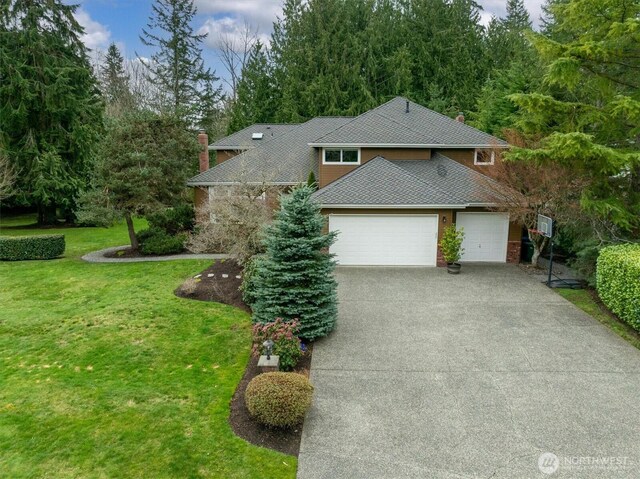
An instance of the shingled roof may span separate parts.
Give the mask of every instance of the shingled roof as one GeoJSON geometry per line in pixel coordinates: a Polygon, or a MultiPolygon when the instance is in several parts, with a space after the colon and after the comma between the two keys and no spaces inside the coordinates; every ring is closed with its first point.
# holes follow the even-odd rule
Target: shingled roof
{"type": "Polygon", "coordinates": [[[205,186],[213,184],[253,183],[290,184],[295,184],[306,181],[310,171],[318,174],[317,155],[316,151],[308,146],[308,142],[350,121],[351,117],[318,117],[298,125],[292,125],[291,129],[256,148],[249,149],[192,178],[186,184],[190,186],[205,186]]]}
{"type": "Polygon", "coordinates": [[[401,97],[397,97],[360,115],[343,125],[309,143],[310,146],[358,146],[365,145],[369,146],[458,147],[486,147],[507,146],[507,143],[493,136],[401,97]]]}
{"type": "Polygon", "coordinates": [[[299,126],[299,124],[255,124],[221,139],[209,145],[209,150],[245,150],[258,147],[272,140],[279,138],[299,126]],[[253,139],[253,133],[262,133],[262,139],[253,139]]]}
{"type": "Polygon", "coordinates": [[[478,172],[440,154],[436,154],[429,160],[399,160],[391,161],[379,156],[368,162],[313,194],[313,199],[325,207],[348,206],[361,207],[365,206],[452,207],[462,207],[486,205],[493,192],[488,184],[494,181],[478,172]]]}

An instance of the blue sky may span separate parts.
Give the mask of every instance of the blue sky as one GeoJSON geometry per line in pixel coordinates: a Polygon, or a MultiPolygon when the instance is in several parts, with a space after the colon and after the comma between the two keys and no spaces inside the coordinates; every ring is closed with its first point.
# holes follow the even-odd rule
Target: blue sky
{"type": "MultiPolygon", "coordinates": [[[[112,40],[122,49],[126,57],[133,58],[137,54],[144,56],[150,55],[150,51],[139,40],[140,31],[146,24],[151,11],[152,0],[69,0],[69,3],[78,3],[80,7],[77,13],[77,18],[86,30],[84,40],[88,47],[94,50],[104,50],[112,40]]],[[[224,74],[223,69],[217,57],[216,42],[220,35],[237,35],[246,23],[258,31],[262,38],[266,40],[271,32],[273,22],[281,11],[281,0],[193,0],[199,11],[194,23],[194,28],[201,33],[208,33],[204,48],[204,56],[206,64],[216,70],[219,76],[224,74]]],[[[486,24],[492,15],[503,16],[505,11],[506,0],[477,0],[484,9],[482,16],[486,24]]],[[[542,0],[524,0],[535,24],[538,21],[542,0]]]]}

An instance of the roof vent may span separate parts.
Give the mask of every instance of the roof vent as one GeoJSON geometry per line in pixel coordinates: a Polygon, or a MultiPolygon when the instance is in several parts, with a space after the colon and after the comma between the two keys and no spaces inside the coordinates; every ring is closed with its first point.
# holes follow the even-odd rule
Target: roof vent
{"type": "Polygon", "coordinates": [[[263,135],[265,135],[261,132],[254,132],[256,133],[252,133],[252,140],[259,140],[263,139],[263,135]]]}
{"type": "Polygon", "coordinates": [[[437,174],[441,177],[446,177],[447,175],[447,170],[446,166],[442,165],[443,164],[438,164],[437,167],[437,174]]]}
{"type": "Polygon", "coordinates": [[[406,106],[405,113],[409,113],[409,103],[410,103],[407,99],[406,104],[406,106]]]}

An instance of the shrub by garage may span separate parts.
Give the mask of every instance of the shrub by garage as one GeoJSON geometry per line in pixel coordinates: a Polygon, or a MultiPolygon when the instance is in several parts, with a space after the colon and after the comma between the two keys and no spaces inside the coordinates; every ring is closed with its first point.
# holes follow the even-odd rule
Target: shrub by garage
{"type": "Polygon", "coordinates": [[[62,255],[65,250],[65,239],[64,235],[40,235],[36,236],[26,236],[14,237],[6,236],[0,237],[0,260],[14,261],[27,260],[34,260],[53,259],[62,255]]]}
{"type": "Polygon", "coordinates": [[[245,392],[245,402],[251,416],[262,424],[273,427],[288,428],[302,423],[306,413],[311,406],[313,387],[307,378],[301,374],[286,372],[272,372],[258,375],[250,381],[245,392]]]}
{"type": "Polygon", "coordinates": [[[597,261],[596,278],[598,294],[606,306],[621,319],[629,324],[635,329],[640,331],[640,244],[624,244],[607,247],[601,250],[597,261]]]}

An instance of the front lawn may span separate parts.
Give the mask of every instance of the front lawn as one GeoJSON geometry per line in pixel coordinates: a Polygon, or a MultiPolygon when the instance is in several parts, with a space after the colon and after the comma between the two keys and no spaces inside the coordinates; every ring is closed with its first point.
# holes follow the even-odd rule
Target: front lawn
{"type": "Polygon", "coordinates": [[[229,402],[247,364],[250,346],[250,318],[246,313],[228,306],[176,298],[172,292],[187,277],[207,267],[210,262],[193,260],[126,264],[87,264],[78,257],[89,251],[127,243],[126,229],[121,225],[107,230],[95,228],[47,230],[8,229],[0,227],[0,235],[64,233],[67,240],[66,258],[50,261],[0,262],[0,477],[105,478],[234,478],[295,477],[297,459],[251,445],[234,436],[228,424],[229,402]]]}

